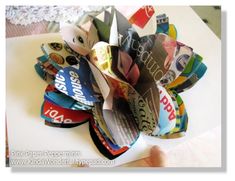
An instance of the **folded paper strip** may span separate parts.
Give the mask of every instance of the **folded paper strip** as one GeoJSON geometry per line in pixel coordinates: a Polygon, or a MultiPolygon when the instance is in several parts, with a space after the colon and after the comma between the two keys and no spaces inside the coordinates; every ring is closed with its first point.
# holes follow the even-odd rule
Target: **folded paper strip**
{"type": "Polygon", "coordinates": [[[64,43],[53,42],[42,44],[41,48],[44,54],[36,60],[35,69],[39,76],[49,84],[45,90],[44,99],[41,110],[41,115],[47,125],[61,127],[72,127],[77,126],[88,121],[90,134],[99,151],[109,159],[114,159],[128,150],[137,140],[141,132],[159,138],[170,138],[175,135],[183,136],[187,129],[188,117],[183,101],[178,94],[190,88],[205,74],[207,68],[202,62],[202,57],[194,52],[192,48],[175,40],[177,36],[176,28],[173,24],[169,24],[169,19],[165,14],[157,15],[153,6],[143,6],[132,15],[129,19],[113,7],[106,10],[96,17],[88,16],[85,24],[77,25],[66,25],[61,28],[61,33],[64,43]],[[153,17],[156,22],[156,33],[140,37],[135,27],[144,29],[153,17]]]}

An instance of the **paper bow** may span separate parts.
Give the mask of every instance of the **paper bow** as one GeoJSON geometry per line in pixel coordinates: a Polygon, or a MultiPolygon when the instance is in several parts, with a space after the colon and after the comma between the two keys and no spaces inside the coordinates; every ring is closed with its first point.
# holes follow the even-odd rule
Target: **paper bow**
{"type": "Polygon", "coordinates": [[[45,92],[41,113],[47,125],[62,127],[73,127],[89,121],[90,134],[96,146],[103,155],[110,159],[114,159],[129,149],[137,140],[141,131],[149,135],[167,139],[173,135],[185,132],[187,128],[188,118],[184,104],[178,93],[190,88],[206,73],[206,67],[202,62],[202,57],[195,53],[191,47],[176,41],[177,34],[175,26],[169,23],[168,17],[164,14],[156,16],[157,27],[156,34],[140,37],[134,27],[144,28],[151,18],[155,18],[155,9],[151,6],[143,6],[128,19],[114,8],[107,9],[96,17],[87,16],[87,23],[78,26],[72,25],[67,25],[61,28],[61,33],[65,44],[55,42],[41,45],[44,55],[39,57],[35,69],[41,78],[49,82],[45,92]]]}

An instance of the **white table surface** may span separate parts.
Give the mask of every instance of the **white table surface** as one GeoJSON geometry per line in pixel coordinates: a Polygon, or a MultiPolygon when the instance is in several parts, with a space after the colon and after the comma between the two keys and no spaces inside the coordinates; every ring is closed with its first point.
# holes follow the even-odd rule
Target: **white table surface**
{"type": "MultiPolygon", "coordinates": [[[[143,135],[130,150],[115,160],[115,165],[118,165],[147,156],[150,145],[158,145],[167,152],[169,160],[169,166],[216,166],[220,166],[221,140],[221,78],[221,42],[216,36],[202,21],[194,12],[190,7],[179,6],[177,7],[171,6],[157,7],[157,14],[166,13],[169,18],[170,22],[176,25],[178,33],[178,40],[194,48],[194,51],[203,56],[204,62],[208,67],[206,74],[193,88],[181,94],[186,106],[189,118],[189,123],[188,130],[185,137],[177,139],[164,140],[143,135]],[[200,154],[195,156],[195,152],[200,154]],[[209,153],[212,156],[208,157],[209,153]]],[[[36,73],[33,67],[37,57],[42,55],[40,48],[41,43],[56,41],[61,41],[60,34],[43,34],[39,35],[12,38],[8,38],[6,41],[7,89],[6,107],[7,112],[8,141],[10,150],[56,150],[60,151],[69,150],[76,150],[81,152],[81,158],[86,159],[104,159],[91,140],[87,124],[74,128],[66,129],[49,127],[44,125],[44,120],[40,118],[40,109],[46,84],[36,73]]]]}

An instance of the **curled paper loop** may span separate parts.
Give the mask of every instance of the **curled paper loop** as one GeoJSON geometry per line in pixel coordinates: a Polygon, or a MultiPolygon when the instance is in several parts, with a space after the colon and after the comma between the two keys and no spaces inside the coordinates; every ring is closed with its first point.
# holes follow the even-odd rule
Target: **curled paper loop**
{"type": "Polygon", "coordinates": [[[169,18],[164,14],[156,16],[156,9],[152,6],[143,6],[128,18],[113,7],[105,10],[95,17],[89,15],[84,24],[76,25],[64,25],[61,29],[61,33],[64,43],[51,42],[40,46],[44,54],[37,58],[35,69],[39,76],[49,83],[44,95],[44,101],[41,114],[48,126],[71,127],[79,125],[88,121],[90,134],[95,144],[101,153],[109,159],[113,159],[124,153],[136,142],[141,132],[159,138],[169,138],[187,131],[188,117],[182,98],[178,94],[190,88],[205,74],[207,67],[202,62],[202,57],[194,52],[192,48],[176,40],[177,36],[176,26],[169,24],[169,18]],[[151,33],[140,36],[140,31],[148,31],[147,25],[151,24],[153,19],[156,23],[155,34],[151,33]]]}

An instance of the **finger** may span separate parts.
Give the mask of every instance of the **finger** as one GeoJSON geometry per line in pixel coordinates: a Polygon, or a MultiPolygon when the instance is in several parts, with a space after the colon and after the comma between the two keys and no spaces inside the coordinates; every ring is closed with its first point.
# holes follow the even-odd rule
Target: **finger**
{"type": "Polygon", "coordinates": [[[166,156],[164,152],[160,149],[161,148],[157,146],[153,146],[150,151],[150,156],[149,158],[151,163],[150,163],[152,167],[164,167],[166,164],[166,156]]]}

